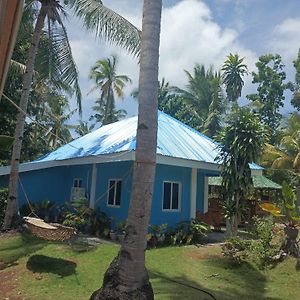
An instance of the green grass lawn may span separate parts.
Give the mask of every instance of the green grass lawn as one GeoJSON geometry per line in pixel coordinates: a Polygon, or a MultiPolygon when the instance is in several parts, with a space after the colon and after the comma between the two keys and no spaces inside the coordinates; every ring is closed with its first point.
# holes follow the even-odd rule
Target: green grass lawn
{"type": "MultiPolygon", "coordinates": [[[[234,299],[257,300],[262,299],[283,300],[300,299],[300,274],[296,270],[296,260],[290,258],[272,269],[261,271],[246,263],[240,266],[233,266],[225,259],[221,257],[221,249],[217,246],[200,248],[190,247],[171,247],[151,250],[147,252],[147,263],[156,299],[213,299],[197,289],[203,289],[210,292],[219,300],[234,299]]],[[[88,299],[92,292],[100,287],[104,273],[110,262],[119,249],[118,245],[104,243],[92,250],[82,252],[66,244],[57,244],[38,240],[28,234],[18,235],[19,236],[0,237],[0,261],[2,261],[2,269],[0,273],[0,296],[2,287],[7,286],[6,280],[13,279],[16,283],[9,295],[12,299],[40,300],[57,299],[61,300],[88,299]]]]}

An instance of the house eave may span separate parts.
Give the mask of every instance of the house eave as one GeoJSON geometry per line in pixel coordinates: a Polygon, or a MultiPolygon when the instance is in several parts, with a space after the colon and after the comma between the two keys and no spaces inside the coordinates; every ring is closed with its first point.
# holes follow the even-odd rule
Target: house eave
{"type": "MultiPolygon", "coordinates": [[[[124,161],[135,161],[135,151],[124,151],[118,153],[108,154],[104,154],[96,156],[88,156],[84,157],[67,159],[63,160],[56,160],[52,161],[40,162],[39,161],[21,164],[19,171],[20,173],[25,172],[49,168],[63,166],[65,166],[91,164],[124,161]]],[[[187,159],[168,156],[160,154],[157,154],[157,163],[160,164],[177,166],[191,168],[196,168],[202,170],[206,170],[211,171],[220,172],[220,164],[187,159]]],[[[7,175],[10,173],[10,166],[6,166],[4,167],[0,167],[0,176],[7,175]]],[[[251,169],[252,176],[262,175],[262,169],[251,169]]]]}

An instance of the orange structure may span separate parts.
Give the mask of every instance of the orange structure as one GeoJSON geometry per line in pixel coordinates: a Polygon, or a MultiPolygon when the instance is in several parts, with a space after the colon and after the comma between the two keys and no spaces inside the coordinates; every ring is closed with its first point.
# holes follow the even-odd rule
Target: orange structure
{"type": "Polygon", "coordinates": [[[11,55],[13,50],[18,29],[22,13],[23,4],[23,0],[0,0],[0,96],[2,93],[4,84],[6,76],[9,66],[11,55]]]}

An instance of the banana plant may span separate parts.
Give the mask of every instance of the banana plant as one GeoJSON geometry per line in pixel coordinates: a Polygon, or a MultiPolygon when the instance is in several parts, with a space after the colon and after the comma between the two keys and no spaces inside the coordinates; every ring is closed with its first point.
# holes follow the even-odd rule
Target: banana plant
{"type": "Polygon", "coordinates": [[[296,202],[296,196],[292,188],[285,182],[284,181],[282,187],[283,205],[283,209],[282,209],[276,205],[271,203],[261,203],[260,206],[263,210],[278,218],[281,218],[283,222],[286,226],[292,227],[296,227],[299,223],[300,219],[299,212],[299,207],[297,207],[296,202]]]}
{"type": "Polygon", "coordinates": [[[284,181],[282,186],[283,204],[283,210],[277,206],[273,204],[269,203],[261,203],[260,206],[263,210],[268,212],[274,216],[274,217],[281,218],[285,226],[284,231],[285,235],[285,239],[282,244],[281,248],[285,253],[290,254],[296,257],[300,262],[300,251],[297,239],[299,230],[296,226],[300,224],[299,208],[296,204],[296,196],[294,192],[290,186],[284,181]]]}

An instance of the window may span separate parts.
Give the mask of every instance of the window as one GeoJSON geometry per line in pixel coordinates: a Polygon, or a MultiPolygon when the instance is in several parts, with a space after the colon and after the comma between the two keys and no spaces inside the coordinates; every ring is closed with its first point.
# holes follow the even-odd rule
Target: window
{"type": "Polygon", "coordinates": [[[77,187],[78,188],[82,187],[82,179],[80,178],[75,178],[73,181],[73,187],[77,187]]]}
{"type": "Polygon", "coordinates": [[[164,182],[163,191],[163,210],[174,210],[178,211],[180,208],[180,183],[178,182],[164,182]]]}
{"type": "Polygon", "coordinates": [[[122,186],[121,180],[109,180],[109,186],[108,199],[107,204],[110,206],[120,206],[121,198],[121,184],[122,186]]]}

